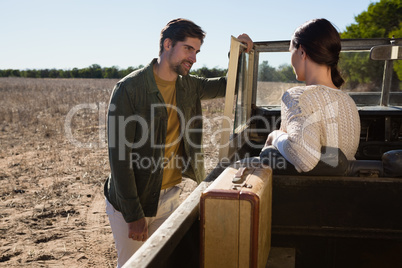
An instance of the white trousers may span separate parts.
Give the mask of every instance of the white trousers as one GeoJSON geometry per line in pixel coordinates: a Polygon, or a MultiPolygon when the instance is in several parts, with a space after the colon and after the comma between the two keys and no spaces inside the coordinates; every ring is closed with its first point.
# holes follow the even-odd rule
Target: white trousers
{"type": "MultiPolygon", "coordinates": [[[[144,242],[134,240],[128,237],[128,226],[121,213],[113,208],[106,198],[106,212],[108,216],[113,235],[118,256],[117,267],[122,267],[127,260],[139,249],[144,242]]],[[[155,217],[146,217],[148,225],[148,237],[158,229],[159,227],[172,213],[180,204],[179,198],[181,190],[178,186],[175,186],[161,191],[159,200],[157,213],[155,217]]]]}

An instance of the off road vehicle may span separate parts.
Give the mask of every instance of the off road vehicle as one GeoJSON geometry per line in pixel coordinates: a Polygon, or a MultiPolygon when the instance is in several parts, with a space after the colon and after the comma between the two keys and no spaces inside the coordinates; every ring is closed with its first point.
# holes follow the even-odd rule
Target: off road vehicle
{"type": "MultiPolygon", "coordinates": [[[[342,40],[341,60],[339,65],[347,83],[341,89],[348,92],[357,105],[361,121],[361,131],[360,142],[355,161],[349,161],[343,175],[320,174],[312,175],[305,174],[279,175],[273,171],[271,249],[267,267],[402,267],[402,83],[396,76],[392,65],[402,58],[402,39],[387,39],[364,39],[342,40]]],[[[280,108],[281,96],[287,89],[299,84],[294,78],[290,64],[289,41],[255,42],[254,49],[248,53],[242,52],[244,46],[232,36],[231,43],[224,117],[220,134],[219,164],[160,228],[128,262],[126,267],[198,267],[200,263],[200,241],[199,202],[201,193],[227,166],[245,158],[258,157],[269,132],[280,127],[280,108]]]]}

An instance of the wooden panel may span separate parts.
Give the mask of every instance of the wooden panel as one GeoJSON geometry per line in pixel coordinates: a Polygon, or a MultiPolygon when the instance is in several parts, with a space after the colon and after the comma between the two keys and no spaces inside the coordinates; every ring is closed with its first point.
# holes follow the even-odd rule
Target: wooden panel
{"type": "Polygon", "coordinates": [[[251,253],[251,247],[252,227],[252,219],[253,215],[251,214],[255,211],[252,211],[252,203],[247,200],[239,200],[240,209],[239,222],[240,220],[239,229],[239,253],[238,251],[239,267],[249,267],[250,263],[251,253]]]}
{"type": "Polygon", "coordinates": [[[240,194],[240,199],[247,199],[252,204],[250,209],[254,212],[251,221],[254,231],[251,237],[252,239],[254,256],[250,259],[256,262],[251,264],[252,267],[265,267],[270,249],[271,233],[271,222],[272,200],[272,170],[268,168],[258,168],[253,170],[253,174],[248,177],[246,183],[248,185],[252,185],[252,188],[243,188],[240,194]]]}
{"type": "Polygon", "coordinates": [[[219,199],[211,198],[205,200],[205,230],[209,230],[204,234],[205,244],[205,249],[204,253],[205,257],[205,267],[237,267],[238,258],[239,234],[238,236],[239,224],[239,204],[238,200],[219,199]]]}

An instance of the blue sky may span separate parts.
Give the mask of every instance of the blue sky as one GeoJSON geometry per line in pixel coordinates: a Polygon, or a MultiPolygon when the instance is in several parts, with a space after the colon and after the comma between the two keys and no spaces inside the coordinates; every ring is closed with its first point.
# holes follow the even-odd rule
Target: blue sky
{"type": "Polygon", "coordinates": [[[336,25],[340,31],[344,31],[348,25],[355,23],[355,16],[366,10],[370,4],[379,1],[363,0],[305,0],[301,1],[291,0],[220,1],[205,0],[201,1],[119,0],[112,1],[100,0],[0,0],[0,69],[39,69],[52,68],[61,69],[84,68],[96,63],[104,67],[117,66],[122,69],[131,66],[145,65],[158,56],[159,38],[160,31],[171,19],[179,17],[190,19],[202,27],[207,34],[204,44],[193,68],[210,67],[227,68],[227,53],[229,49],[231,35],[237,36],[242,33],[247,33],[256,41],[279,40],[288,40],[299,25],[312,18],[326,18],[336,25]]]}

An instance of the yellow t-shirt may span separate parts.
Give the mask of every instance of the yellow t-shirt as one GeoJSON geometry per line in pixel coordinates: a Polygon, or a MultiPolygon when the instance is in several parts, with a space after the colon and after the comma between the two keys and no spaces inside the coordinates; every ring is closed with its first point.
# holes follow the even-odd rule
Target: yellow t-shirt
{"type": "Polygon", "coordinates": [[[176,100],[176,86],[175,88],[176,81],[166,81],[161,79],[154,73],[155,80],[158,88],[162,95],[165,102],[168,115],[167,131],[165,147],[164,162],[163,160],[164,167],[162,185],[161,189],[166,189],[175,185],[181,182],[182,178],[182,145],[181,138],[179,141],[180,131],[180,122],[178,114],[176,109],[177,105],[176,100]]]}

